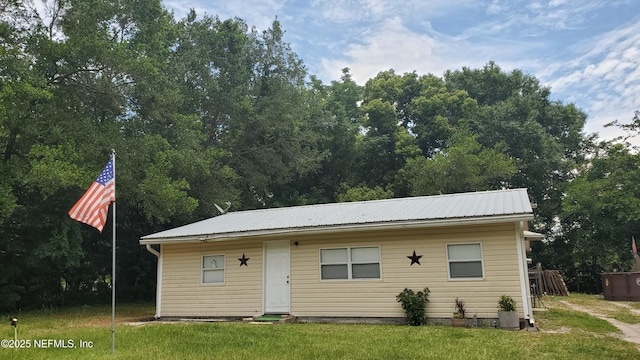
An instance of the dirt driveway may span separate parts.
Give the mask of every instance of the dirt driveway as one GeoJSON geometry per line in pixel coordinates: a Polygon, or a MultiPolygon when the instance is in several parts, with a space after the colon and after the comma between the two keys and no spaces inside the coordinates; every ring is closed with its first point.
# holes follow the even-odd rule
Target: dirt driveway
{"type": "MultiPolygon", "coordinates": [[[[618,335],[616,336],[626,341],[632,342],[640,345],[640,324],[629,324],[610,318],[594,309],[580,306],[566,301],[558,301],[561,303],[571,309],[577,311],[585,312],[591,315],[607,321],[622,331],[622,335],[618,335]]],[[[632,312],[640,316],[640,310],[633,309],[625,303],[608,302],[608,304],[628,308],[632,312]]]]}

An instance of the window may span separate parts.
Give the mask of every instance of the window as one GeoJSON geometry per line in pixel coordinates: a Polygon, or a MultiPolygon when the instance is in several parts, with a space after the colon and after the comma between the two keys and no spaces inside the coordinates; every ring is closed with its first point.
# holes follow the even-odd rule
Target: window
{"type": "Polygon", "coordinates": [[[447,244],[447,252],[449,276],[450,279],[473,278],[483,278],[483,274],[482,251],[480,243],[473,243],[469,244],[447,244]]]}
{"type": "Polygon", "coordinates": [[[209,256],[202,256],[202,284],[224,284],[225,255],[211,255],[209,256]]]}
{"type": "Polygon", "coordinates": [[[323,280],[348,279],[380,279],[380,252],[379,247],[355,247],[352,248],[320,249],[320,256],[321,278],[323,280]]]}

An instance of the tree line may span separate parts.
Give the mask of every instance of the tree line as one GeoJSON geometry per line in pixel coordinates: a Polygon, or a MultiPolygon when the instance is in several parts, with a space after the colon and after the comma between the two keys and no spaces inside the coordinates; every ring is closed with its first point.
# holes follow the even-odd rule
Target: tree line
{"type": "MultiPolygon", "coordinates": [[[[285,206],[526,187],[536,207],[533,230],[547,234],[547,241],[535,244],[534,260],[562,271],[571,290],[600,291],[599,273],[631,269],[630,237],[638,231],[640,212],[640,159],[632,145],[624,141],[605,142],[583,131],[587,115],[575,106],[550,99],[550,89],[519,69],[507,72],[491,61],[482,68],[450,70],[440,76],[384,70],[361,86],[355,83],[346,67],[339,80],[326,84],[310,73],[283,38],[284,32],[277,20],[263,32],[250,27],[242,20],[197,15],[194,10],[179,20],[156,0],[137,2],[97,0],[53,0],[39,13],[24,0],[0,0],[0,305],[2,309],[109,302],[111,228],[107,226],[102,234],[69,218],[67,212],[105,165],[112,148],[117,153],[118,301],[148,300],[154,297],[156,259],[137,244],[142,235],[218,215],[215,204],[231,203],[231,211],[285,206]]],[[[638,134],[638,113],[629,124],[613,124],[638,134]]]]}

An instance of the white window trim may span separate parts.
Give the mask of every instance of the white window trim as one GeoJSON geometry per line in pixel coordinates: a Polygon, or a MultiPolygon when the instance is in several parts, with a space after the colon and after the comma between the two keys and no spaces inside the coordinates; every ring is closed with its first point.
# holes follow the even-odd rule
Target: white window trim
{"type": "Polygon", "coordinates": [[[200,257],[200,281],[202,286],[218,286],[225,285],[226,281],[226,262],[227,258],[226,254],[222,254],[218,253],[219,254],[205,254],[200,257]],[[224,260],[224,267],[221,269],[214,269],[204,268],[203,264],[204,262],[204,258],[209,256],[223,256],[224,260]],[[212,283],[204,282],[204,275],[205,271],[219,271],[222,270],[223,274],[223,282],[218,282],[212,283]]]}
{"type": "MultiPolygon", "coordinates": [[[[455,243],[447,243],[445,246],[445,255],[447,262],[447,272],[449,281],[481,281],[485,279],[485,266],[484,257],[483,246],[482,242],[457,242],[455,243]],[[481,264],[482,276],[480,277],[460,277],[452,278],[450,271],[450,263],[453,262],[449,259],[449,254],[448,250],[450,245],[480,245],[480,259],[481,264]]],[[[454,262],[458,261],[453,261],[454,262]]]]}
{"type": "Polygon", "coordinates": [[[378,281],[382,280],[382,261],[381,250],[379,245],[363,245],[361,246],[339,246],[335,247],[319,248],[318,252],[319,268],[318,267],[319,280],[323,282],[328,281],[328,282],[341,281],[378,281]],[[373,262],[351,262],[351,249],[355,248],[378,248],[378,262],[380,278],[358,278],[354,279],[352,275],[352,264],[370,264],[373,262]],[[347,279],[322,279],[322,265],[341,265],[346,263],[347,267],[347,279]],[[335,249],[347,249],[347,262],[331,262],[323,263],[321,255],[322,250],[333,250],[335,249]]]}

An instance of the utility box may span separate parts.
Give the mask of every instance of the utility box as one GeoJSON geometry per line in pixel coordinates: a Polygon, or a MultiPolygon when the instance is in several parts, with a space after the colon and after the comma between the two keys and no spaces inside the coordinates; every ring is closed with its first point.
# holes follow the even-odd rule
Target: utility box
{"type": "Polygon", "coordinates": [[[640,272],[621,272],[617,273],[603,273],[602,277],[604,297],[605,300],[624,301],[640,301],[640,272]]]}

